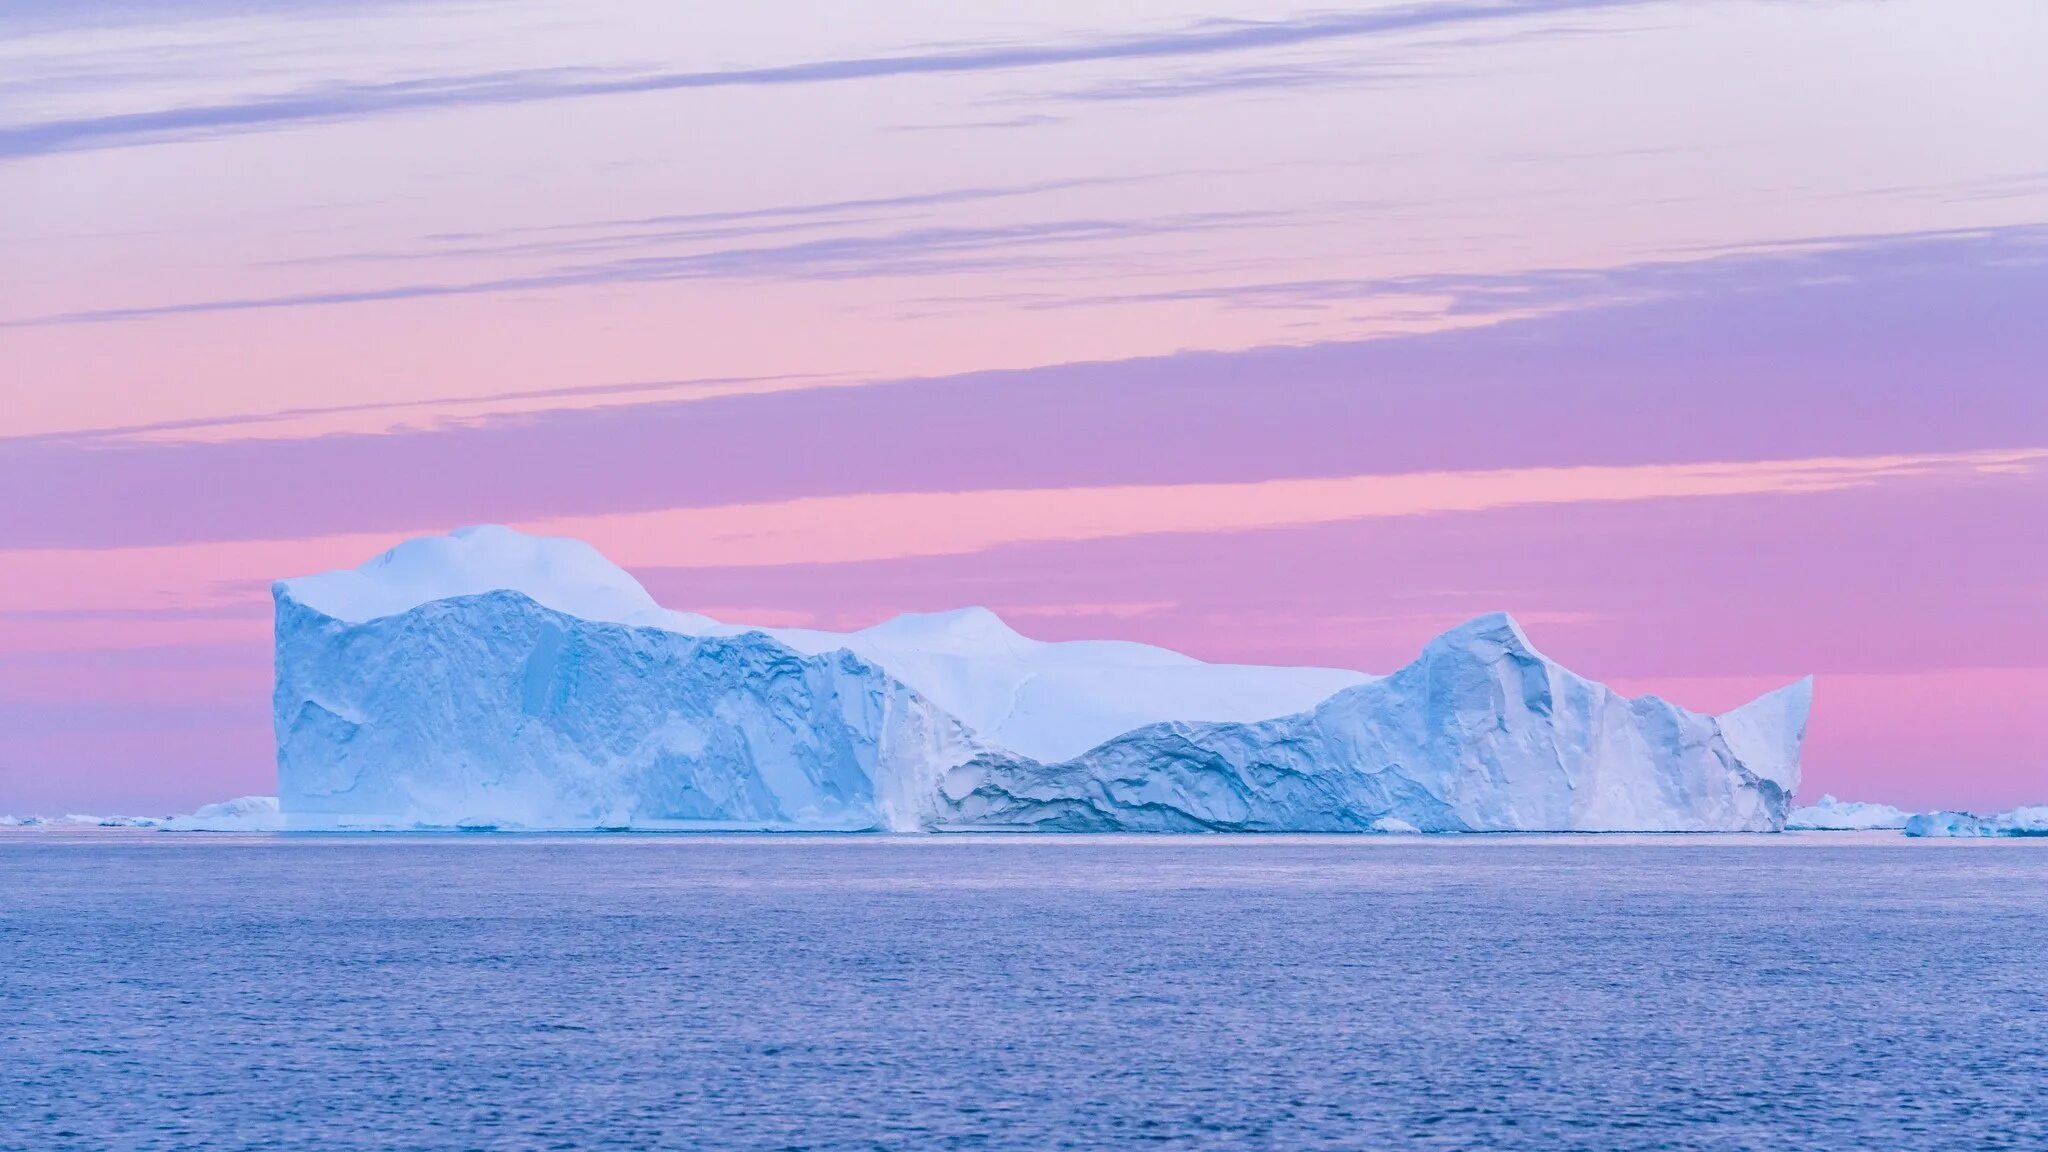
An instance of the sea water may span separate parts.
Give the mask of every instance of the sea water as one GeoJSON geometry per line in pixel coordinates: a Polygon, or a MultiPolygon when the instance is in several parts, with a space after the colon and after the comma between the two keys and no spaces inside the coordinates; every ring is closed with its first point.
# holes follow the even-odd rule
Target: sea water
{"type": "Polygon", "coordinates": [[[33,830],[0,835],[0,1148],[974,1148],[1719,1149],[2048,1148],[2048,842],[1940,844],[1858,834],[1767,837],[1154,837],[223,836],[33,830]]]}

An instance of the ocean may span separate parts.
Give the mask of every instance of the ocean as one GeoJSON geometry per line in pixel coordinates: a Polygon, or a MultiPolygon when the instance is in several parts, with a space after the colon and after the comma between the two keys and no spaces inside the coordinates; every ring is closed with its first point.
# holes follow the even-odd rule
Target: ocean
{"type": "Polygon", "coordinates": [[[1690,837],[248,836],[36,829],[0,834],[0,1149],[504,1148],[931,1149],[1737,1149],[2048,1148],[2048,841],[1916,842],[1885,834],[1690,837]]]}

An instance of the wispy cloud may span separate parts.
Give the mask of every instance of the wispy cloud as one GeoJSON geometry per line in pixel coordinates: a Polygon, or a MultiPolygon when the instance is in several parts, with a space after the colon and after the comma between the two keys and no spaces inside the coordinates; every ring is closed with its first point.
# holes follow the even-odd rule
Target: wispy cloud
{"type": "Polygon", "coordinates": [[[854,377],[814,374],[785,376],[715,377],[680,380],[631,382],[495,392],[482,395],[298,407],[220,417],[195,418],[96,428],[85,431],[0,438],[0,445],[49,444],[88,445],[157,439],[199,440],[246,435],[305,435],[299,428],[310,427],[319,435],[335,431],[349,416],[385,416],[371,425],[384,426],[409,413],[430,412],[435,427],[459,424],[465,416],[503,416],[510,412],[541,410],[580,403],[687,401],[847,385],[854,377]]]}
{"type": "Polygon", "coordinates": [[[855,562],[979,552],[1012,545],[1166,534],[1244,532],[1364,519],[1447,514],[1529,506],[1775,494],[1802,495],[1948,476],[2027,477],[2048,462],[2048,448],[1932,455],[1438,472],[1221,483],[1016,490],[861,494],[541,522],[531,530],[586,538],[625,563],[672,567],[723,567],[855,562]]]}
{"type": "MultiPolygon", "coordinates": [[[[2028,484],[2048,465],[2048,447],[1988,451],[1664,464],[1433,471],[1233,482],[867,493],[521,521],[524,531],[583,538],[625,567],[709,569],[857,563],[978,553],[1021,545],[1098,541],[1160,535],[1233,534],[1355,521],[1463,514],[1519,508],[1771,495],[1800,497],[1885,485],[1939,483],[2028,484]]],[[[237,599],[251,573],[276,574],[352,564],[389,546],[389,533],[356,533],[312,538],[239,540],[167,546],[0,551],[0,611],[88,608],[119,601],[109,591],[132,587],[145,572],[153,587],[207,590],[202,600],[165,606],[219,608],[226,588],[237,599]]],[[[420,523],[412,531],[441,531],[449,525],[420,523]]]]}
{"type": "Polygon", "coordinates": [[[685,71],[637,71],[609,68],[518,70],[373,82],[341,82],[217,103],[43,120],[0,127],[0,157],[21,157],[67,150],[163,141],[439,108],[512,104],[585,97],[747,86],[803,85],[905,77],[1017,70],[1086,63],[1199,57],[1637,5],[1647,0],[1436,0],[1362,12],[1317,13],[1277,21],[1211,20],[1172,30],[1035,44],[993,44],[745,68],[685,71]]]}
{"type": "Polygon", "coordinates": [[[1121,103],[1268,90],[1294,90],[1307,87],[1382,85],[1417,80],[1427,73],[1422,68],[1388,65],[1370,66],[1352,62],[1332,62],[1280,64],[1182,72],[1158,76],[1105,81],[1033,93],[1020,99],[1035,101],[1091,103],[1121,103]]]}
{"type": "Polygon", "coordinates": [[[99,435],[0,438],[0,506],[0,548],[117,546],[408,528],[716,504],[751,504],[830,494],[1212,482],[1428,470],[1955,452],[2048,442],[2040,377],[2048,336],[2031,311],[2048,289],[2048,266],[1992,241],[1955,239],[1904,249],[1840,250],[1794,261],[1757,260],[1701,281],[1697,293],[1392,338],[1166,356],[904,380],[861,374],[818,380],[686,381],[538,390],[536,397],[344,414],[258,415],[234,436],[209,427],[102,430],[99,435]],[[533,461],[579,461],[575,469],[534,469],[533,461]]]}
{"type": "Polygon", "coordinates": [[[585,263],[514,276],[204,300],[82,311],[0,321],[0,329],[116,322],[167,316],[314,307],[491,294],[615,284],[801,276],[811,279],[851,279],[1051,266],[1072,261],[1045,249],[1247,224],[1265,218],[1260,212],[1202,213],[1152,221],[1097,219],[1060,220],[987,227],[923,227],[881,234],[827,237],[785,245],[732,248],[676,255],[648,255],[585,263]]]}
{"type": "Polygon", "coordinates": [[[567,254],[625,248],[778,235],[909,217],[920,212],[1095,187],[1140,183],[1159,176],[1103,176],[945,189],[918,193],[778,205],[739,210],[708,211],[594,219],[483,231],[438,232],[422,237],[419,246],[393,250],[340,253],[278,261],[282,264],[305,265],[414,260],[442,260],[452,257],[506,257],[567,254]]]}
{"type": "Polygon", "coordinates": [[[986,298],[1029,310],[1085,308],[1119,304],[1209,301],[1245,308],[1297,307],[1314,308],[1347,301],[1425,297],[1442,299],[1438,311],[1452,315],[1503,316],[1630,303],[1684,296],[1762,290],[1781,291],[1802,285],[1802,268],[1815,277],[1892,279],[1976,258],[2010,265],[2048,263],[2048,224],[1882,235],[1838,235],[1755,243],[1709,256],[1644,262],[1600,268],[1540,268],[1498,273],[1435,273],[1372,278],[1320,278],[1277,281],[1244,281],[1151,291],[1093,295],[1013,295],[986,298]]]}

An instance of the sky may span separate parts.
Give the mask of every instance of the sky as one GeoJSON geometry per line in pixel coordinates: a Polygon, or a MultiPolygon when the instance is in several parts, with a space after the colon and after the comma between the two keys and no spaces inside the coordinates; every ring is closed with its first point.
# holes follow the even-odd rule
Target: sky
{"type": "Polygon", "coordinates": [[[590,539],[670,606],[749,623],[856,628],[904,611],[988,604],[1031,637],[1142,639],[1211,659],[1394,670],[1440,630],[1487,610],[1513,611],[1542,650],[1585,675],[1711,712],[1809,673],[1817,678],[1801,794],[1988,810],[2048,800],[2048,107],[2048,6],[2029,0],[1405,0],[1338,7],[1170,2],[986,4],[20,0],[0,8],[0,813],[168,812],[273,787],[269,581],[360,562],[406,537],[486,521],[590,539]]]}

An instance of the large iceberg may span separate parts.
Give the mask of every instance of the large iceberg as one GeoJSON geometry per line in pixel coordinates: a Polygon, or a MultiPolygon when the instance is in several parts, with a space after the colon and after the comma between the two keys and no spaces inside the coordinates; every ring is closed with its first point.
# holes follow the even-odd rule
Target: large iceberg
{"type": "Polygon", "coordinates": [[[1966,812],[1944,811],[1914,815],[1904,825],[1905,836],[1914,837],[1947,838],[2014,837],[2048,836],[2048,805],[2020,807],[2009,812],[1987,816],[1980,816],[1966,812]]]}
{"type": "Polygon", "coordinates": [[[1787,830],[1818,831],[1886,830],[1904,829],[1911,814],[1892,806],[1878,803],[1839,800],[1831,794],[1824,794],[1815,804],[1793,808],[1786,821],[1787,830]]]}
{"type": "Polygon", "coordinates": [[[1106,641],[1048,643],[1022,637],[985,609],[905,616],[858,632],[749,628],[660,607],[635,580],[586,545],[487,527],[407,542],[358,569],[282,581],[275,586],[279,802],[286,827],[714,828],[919,831],[932,829],[1586,831],[1774,830],[1783,826],[1796,784],[1811,683],[1804,680],[1716,718],[1648,697],[1626,698],[1550,663],[1505,615],[1484,616],[1437,639],[1414,664],[1384,679],[1349,670],[1215,665],[1148,645],[1106,641]]]}

